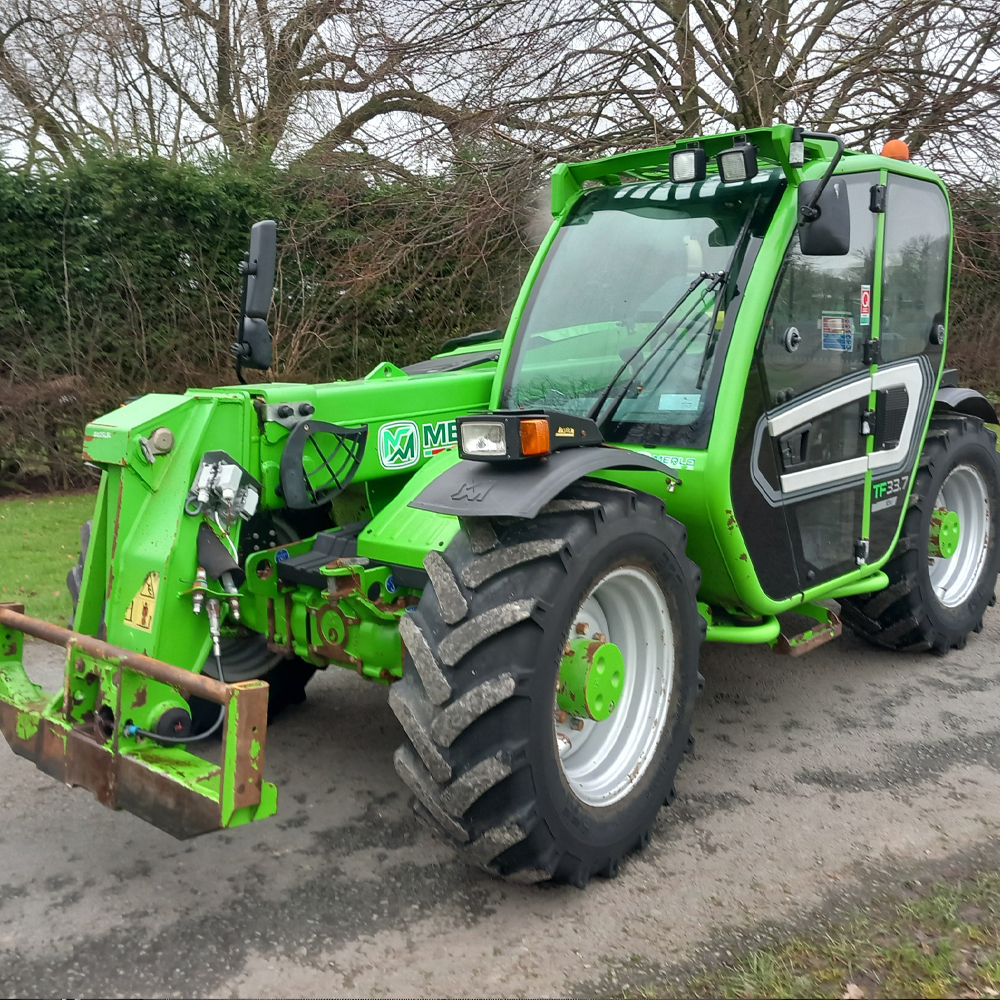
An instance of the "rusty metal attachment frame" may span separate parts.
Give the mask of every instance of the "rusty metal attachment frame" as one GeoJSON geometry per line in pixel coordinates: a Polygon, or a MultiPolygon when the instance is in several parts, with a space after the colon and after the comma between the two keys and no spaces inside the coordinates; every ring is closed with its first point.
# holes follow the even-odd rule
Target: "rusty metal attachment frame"
{"type": "Polygon", "coordinates": [[[274,815],[277,804],[276,786],[263,780],[266,737],[268,685],[260,680],[225,684],[211,677],[195,674],[151,657],[24,615],[22,605],[0,603],[0,730],[15,753],[33,761],[40,770],[68,784],[89,789],[103,805],[132,812],[180,839],[274,815]],[[130,673],[167,685],[185,699],[194,695],[227,708],[222,738],[221,765],[200,758],[180,746],[162,746],[151,741],[122,736],[119,725],[106,726],[99,717],[82,723],[71,715],[71,682],[111,671],[117,683],[113,685],[117,700],[113,718],[122,719],[122,679],[130,673]],[[44,691],[27,678],[22,661],[23,634],[67,648],[64,690],[54,695],[44,691]]]}

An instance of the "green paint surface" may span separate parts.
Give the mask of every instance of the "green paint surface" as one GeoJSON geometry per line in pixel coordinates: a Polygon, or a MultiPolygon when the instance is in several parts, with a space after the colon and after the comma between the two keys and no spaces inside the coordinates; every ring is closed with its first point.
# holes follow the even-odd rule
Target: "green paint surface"
{"type": "Polygon", "coordinates": [[[611,642],[603,642],[579,636],[570,641],[561,662],[557,690],[557,703],[561,709],[576,717],[602,721],[610,717],[620,698],[625,685],[626,671],[624,658],[618,646],[611,642]]]}
{"type": "Polygon", "coordinates": [[[40,719],[38,715],[26,712],[19,712],[16,721],[16,728],[17,736],[23,740],[28,740],[35,736],[39,727],[40,719]]]}

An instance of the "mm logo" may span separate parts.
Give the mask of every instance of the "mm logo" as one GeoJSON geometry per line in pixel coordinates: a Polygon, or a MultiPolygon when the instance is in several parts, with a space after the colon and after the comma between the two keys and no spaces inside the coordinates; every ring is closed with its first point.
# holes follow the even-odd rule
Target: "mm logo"
{"type": "Polygon", "coordinates": [[[434,423],[426,423],[422,425],[422,445],[424,457],[428,457],[446,450],[457,444],[457,428],[455,420],[445,420],[434,423]]]}
{"type": "Polygon", "coordinates": [[[484,484],[473,483],[463,483],[456,492],[451,495],[451,499],[457,501],[463,500],[469,502],[481,502],[489,493],[495,484],[494,483],[484,484]]]}
{"type": "Polygon", "coordinates": [[[418,449],[418,429],[413,421],[397,421],[381,425],[378,434],[378,452],[381,465],[387,469],[403,469],[414,465],[419,461],[420,455],[418,449]]]}

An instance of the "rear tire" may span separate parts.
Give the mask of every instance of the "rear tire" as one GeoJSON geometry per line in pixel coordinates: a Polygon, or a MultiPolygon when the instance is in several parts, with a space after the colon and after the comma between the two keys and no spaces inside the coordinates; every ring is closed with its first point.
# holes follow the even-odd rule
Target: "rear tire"
{"type": "Polygon", "coordinates": [[[689,743],[690,720],[698,687],[698,651],[705,629],[695,603],[700,571],[684,554],[687,533],[656,497],[594,482],[574,485],[532,520],[467,520],[443,555],[433,551],[424,561],[430,580],[417,609],[403,617],[400,628],[406,650],[402,680],[390,689],[390,703],[408,737],[395,754],[396,770],[416,795],[415,811],[470,862],[517,882],[552,880],[584,886],[592,875],[615,876],[621,858],[633,848],[646,846],[660,806],[673,800],[675,772],[689,743]],[[563,649],[577,622],[597,623],[626,656],[626,686],[612,715],[603,722],[583,722],[575,758],[565,753],[565,723],[556,722],[555,690],[563,649]]]}
{"type": "Polygon", "coordinates": [[[1000,563],[1000,461],[996,449],[996,435],[976,417],[949,414],[932,417],[896,548],[884,568],[890,585],[881,592],[842,599],[843,620],[855,633],[880,646],[898,650],[931,650],[940,653],[965,646],[969,632],[980,632],[986,608],[995,603],[995,589],[1000,563]],[[932,558],[929,553],[931,519],[937,506],[959,507],[961,527],[957,552],[948,559],[932,558]]]}
{"type": "Polygon", "coordinates": [[[74,626],[76,610],[82,585],[83,571],[92,530],[93,519],[89,519],[80,526],[80,536],[81,550],[77,561],[67,574],[66,581],[71,600],[72,610],[68,625],[71,630],[74,626]]]}
{"type": "MultiPolygon", "coordinates": [[[[269,723],[287,708],[303,702],[307,697],[305,688],[318,668],[305,660],[269,650],[266,636],[238,625],[233,635],[223,635],[220,644],[223,676],[228,683],[259,679],[269,684],[267,717],[269,723]]],[[[296,541],[300,536],[293,526],[279,513],[261,512],[244,529],[241,535],[241,559],[264,548],[296,541]]],[[[190,702],[194,733],[202,732],[213,725],[218,715],[218,705],[193,696],[190,702]]],[[[214,658],[210,653],[201,672],[217,679],[218,673],[214,658]]]]}

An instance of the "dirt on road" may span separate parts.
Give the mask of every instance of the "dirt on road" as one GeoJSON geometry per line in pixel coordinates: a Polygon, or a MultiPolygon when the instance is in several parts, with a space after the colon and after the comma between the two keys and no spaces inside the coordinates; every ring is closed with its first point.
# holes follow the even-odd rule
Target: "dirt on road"
{"type": "MultiPolygon", "coordinates": [[[[653,972],[726,953],[735,941],[760,939],[776,926],[799,926],[844,901],[859,899],[959,859],[1000,868],[1000,612],[991,610],[981,634],[947,656],[885,654],[848,635],[798,660],[773,654],[765,647],[705,646],[700,659],[706,682],[693,719],[696,746],[679,771],[676,804],[662,811],[649,849],[629,857],[615,881],[595,880],[585,892],[566,886],[520,887],[500,883],[465,867],[414,818],[391,759],[401,734],[381,689],[333,666],[311,683],[309,700],[281,718],[269,731],[267,768],[280,790],[277,818],[181,843],[132,816],[105,810],[87,793],[61,786],[0,745],[0,995],[147,996],[559,995],[625,991],[653,972]]],[[[50,688],[59,684],[58,650],[30,642],[28,665],[50,688]]]]}

